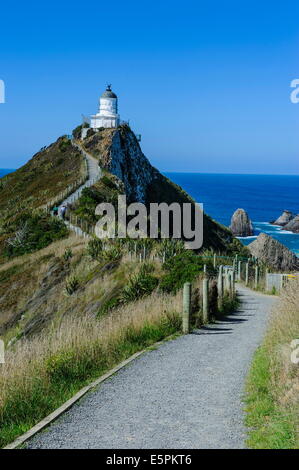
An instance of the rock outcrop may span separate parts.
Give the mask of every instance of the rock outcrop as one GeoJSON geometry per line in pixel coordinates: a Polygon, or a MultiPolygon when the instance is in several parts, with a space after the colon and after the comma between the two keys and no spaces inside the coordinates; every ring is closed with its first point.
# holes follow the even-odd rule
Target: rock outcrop
{"type": "Polygon", "coordinates": [[[253,256],[258,258],[268,266],[273,268],[279,271],[291,271],[299,269],[299,260],[292,251],[275,239],[264,233],[262,233],[257,237],[258,238],[247,246],[253,256]]]}
{"type": "Polygon", "coordinates": [[[244,236],[249,236],[253,235],[253,230],[252,223],[247,213],[244,209],[237,209],[234,213],[231,220],[230,229],[235,236],[246,237],[244,236]]]}
{"type": "Polygon", "coordinates": [[[282,214],[280,216],[275,222],[274,220],[274,225],[277,225],[284,226],[290,222],[293,218],[294,217],[291,211],[287,210],[284,210],[282,214]]]}
{"type": "MultiPolygon", "coordinates": [[[[87,151],[99,160],[99,165],[120,181],[125,189],[128,202],[141,202],[147,204],[164,202],[168,204],[175,202],[181,204],[189,202],[194,203],[193,199],[180,187],[161,174],[157,169],[152,166],[142,151],[138,141],[135,135],[127,125],[121,125],[115,129],[101,129],[97,132],[87,136],[81,143],[87,151]]],[[[231,233],[226,227],[222,226],[205,214],[204,216],[203,239],[203,247],[221,251],[229,251],[234,243],[236,248],[241,250],[242,246],[239,241],[233,238],[231,233]]]]}
{"type": "Polygon", "coordinates": [[[295,233],[299,233],[299,214],[298,214],[286,224],[283,228],[285,230],[291,231],[295,233]]]}

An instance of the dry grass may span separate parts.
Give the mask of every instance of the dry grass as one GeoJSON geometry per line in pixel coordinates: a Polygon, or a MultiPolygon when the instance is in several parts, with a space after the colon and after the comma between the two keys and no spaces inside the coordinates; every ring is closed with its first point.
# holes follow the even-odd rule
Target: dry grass
{"type": "Polygon", "coordinates": [[[180,328],[179,314],[181,302],[180,295],[166,296],[155,293],[148,297],[114,311],[109,315],[99,320],[87,315],[79,317],[65,317],[51,331],[29,340],[23,340],[16,343],[15,347],[7,351],[5,364],[1,365],[0,390],[0,442],[2,446],[20,433],[27,429],[68,398],[86,382],[99,375],[124,358],[176,331],[180,328]]]}
{"type": "Polygon", "coordinates": [[[292,353],[291,342],[295,339],[299,339],[299,280],[290,281],[286,289],[282,292],[281,299],[273,314],[270,328],[266,340],[266,344],[273,352],[271,363],[272,381],[273,386],[278,403],[285,407],[297,407],[299,421],[299,364],[294,364],[291,360],[291,351],[292,353]]]}
{"type": "Polygon", "coordinates": [[[256,448],[299,448],[299,364],[294,364],[291,360],[291,342],[295,339],[299,339],[299,280],[290,281],[281,295],[281,299],[273,312],[264,343],[258,350],[254,359],[248,381],[248,395],[247,399],[248,409],[247,424],[252,428],[249,437],[249,446],[256,448]]]}
{"type": "MultiPolygon", "coordinates": [[[[10,328],[19,322],[20,312],[23,311],[28,301],[40,288],[40,283],[54,259],[61,259],[67,249],[71,249],[74,257],[74,262],[81,257],[87,244],[84,239],[71,236],[69,238],[58,241],[35,253],[30,254],[15,258],[0,267],[0,334],[4,334],[8,327],[10,328]]],[[[57,287],[58,295],[64,289],[57,287]]],[[[15,333],[12,332],[9,336],[15,333]]]]}

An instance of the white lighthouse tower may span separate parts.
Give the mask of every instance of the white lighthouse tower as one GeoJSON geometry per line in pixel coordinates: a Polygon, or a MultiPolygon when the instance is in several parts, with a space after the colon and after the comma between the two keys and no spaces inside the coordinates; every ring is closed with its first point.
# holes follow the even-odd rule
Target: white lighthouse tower
{"type": "Polygon", "coordinates": [[[90,116],[90,128],[94,129],[105,128],[116,128],[120,123],[120,118],[118,112],[118,102],[117,95],[111,90],[111,85],[107,85],[107,88],[101,96],[99,102],[99,111],[97,114],[90,116]]]}

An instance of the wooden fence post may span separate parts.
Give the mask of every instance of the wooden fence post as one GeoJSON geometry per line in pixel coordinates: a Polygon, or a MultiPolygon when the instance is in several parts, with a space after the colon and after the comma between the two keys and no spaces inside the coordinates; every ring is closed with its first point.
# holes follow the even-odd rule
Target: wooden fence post
{"type": "Polygon", "coordinates": [[[204,324],[208,322],[209,312],[209,281],[206,277],[204,280],[203,278],[203,290],[202,288],[203,294],[203,300],[202,298],[203,306],[203,322],[204,324]]]}
{"type": "Polygon", "coordinates": [[[238,264],[238,281],[241,281],[242,273],[242,261],[239,261],[238,264]]]}
{"type": "Polygon", "coordinates": [[[219,266],[218,283],[218,308],[220,311],[223,305],[223,267],[222,265],[219,266]]]}
{"type": "Polygon", "coordinates": [[[257,264],[255,267],[255,289],[257,289],[259,284],[259,267],[257,264]]]}
{"type": "Polygon", "coordinates": [[[183,304],[182,325],[182,329],[184,334],[189,334],[190,330],[190,320],[191,300],[191,283],[186,283],[184,284],[183,293],[183,304]]]}
{"type": "Polygon", "coordinates": [[[245,280],[245,285],[247,286],[249,283],[249,264],[247,261],[246,265],[246,269],[245,280]]]}
{"type": "Polygon", "coordinates": [[[231,299],[235,298],[234,297],[235,289],[234,282],[235,284],[235,275],[234,271],[231,271],[229,274],[229,294],[231,299]]]}

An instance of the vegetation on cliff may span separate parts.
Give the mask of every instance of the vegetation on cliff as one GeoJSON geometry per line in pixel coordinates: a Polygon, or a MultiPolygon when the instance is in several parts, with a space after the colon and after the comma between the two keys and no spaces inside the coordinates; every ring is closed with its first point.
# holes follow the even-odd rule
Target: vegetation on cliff
{"type": "MultiPolygon", "coordinates": [[[[84,168],[83,156],[72,146],[70,141],[65,137],[61,137],[56,142],[45,148],[33,156],[31,160],[15,172],[11,173],[0,179],[0,260],[3,259],[3,252],[7,252],[6,240],[16,234],[16,232],[24,230],[24,219],[28,220],[27,229],[28,234],[29,227],[36,216],[35,211],[46,204],[60,193],[69,185],[75,183],[82,174],[84,168]]],[[[43,246],[43,242],[37,242],[36,248],[43,246]]],[[[53,232],[53,227],[49,221],[50,231],[53,232]]],[[[64,236],[65,234],[61,233],[61,228],[57,226],[59,232],[64,236]]],[[[49,235],[49,242],[55,237],[53,233],[53,238],[49,235]]],[[[42,228],[42,223],[38,225],[42,228]]],[[[37,235],[32,234],[32,238],[37,235]]]]}

